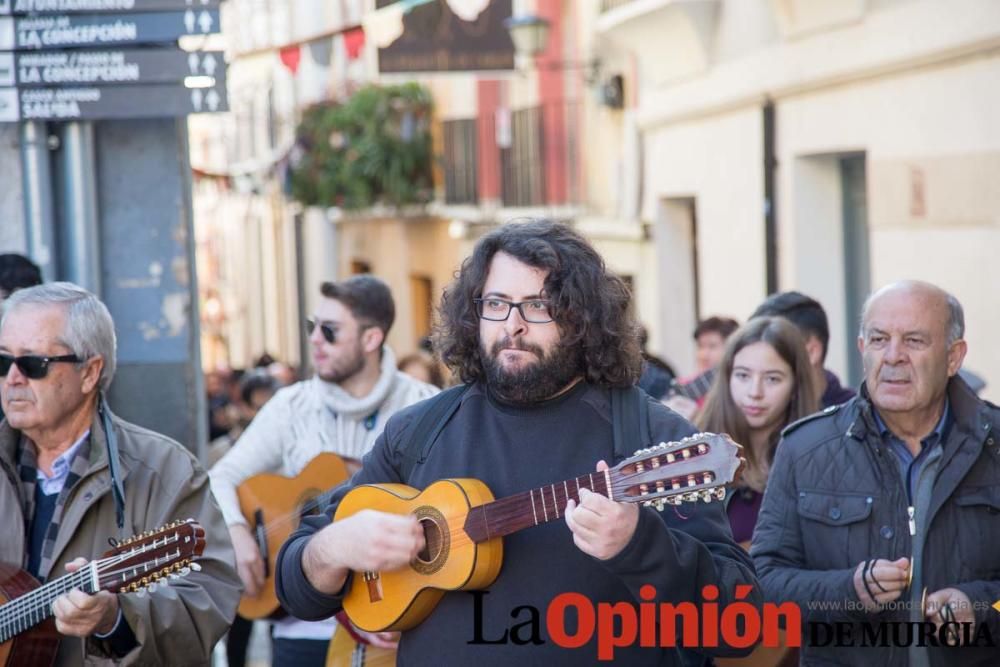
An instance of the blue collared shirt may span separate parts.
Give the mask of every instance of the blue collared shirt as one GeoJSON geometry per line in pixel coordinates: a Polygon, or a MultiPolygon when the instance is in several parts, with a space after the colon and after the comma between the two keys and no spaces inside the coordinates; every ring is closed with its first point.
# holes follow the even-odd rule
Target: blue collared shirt
{"type": "Polygon", "coordinates": [[[74,457],[89,435],[89,428],[73,445],[56,459],[52,465],[52,476],[47,476],[40,467],[36,468],[37,481],[42,491],[46,495],[58,494],[62,491],[70,471],[70,466],[74,457]]]}
{"type": "Polygon", "coordinates": [[[878,427],[882,441],[896,456],[902,478],[906,481],[908,496],[912,497],[912,490],[917,479],[921,468],[929,453],[936,447],[942,445],[950,423],[950,403],[946,397],[944,409],[941,417],[932,432],[920,440],[921,450],[915,458],[906,443],[890,431],[881,418],[877,410],[873,408],[873,414],[878,427]]]}

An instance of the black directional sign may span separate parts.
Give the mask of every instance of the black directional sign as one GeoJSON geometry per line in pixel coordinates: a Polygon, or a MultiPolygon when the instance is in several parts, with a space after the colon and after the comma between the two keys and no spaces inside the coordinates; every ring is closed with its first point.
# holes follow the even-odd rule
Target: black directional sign
{"type": "Polygon", "coordinates": [[[222,52],[187,52],[174,48],[164,49],[133,49],[83,50],[0,53],[0,86],[39,87],[65,85],[92,85],[179,82],[190,76],[224,77],[225,67],[222,52]]]}
{"type": "Polygon", "coordinates": [[[219,9],[190,8],[183,11],[117,14],[65,15],[18,17],[0,17],[0,51],[55,49],[74,47],[92,47],[157,42],[172,42],[183,36],[208,34],[219,32],[219,9]]]}
{"type": "Polygon", "coordinates": [[[223,111],[228,109],[224,80],[217,80],[216,86],[208,88],[185,88],[183,84],[162,84],[119,86],[60,87],[50,88],[0,88],[0,122],[33,121],[67,121],[124,118],[148,118],[182,116],[193,113],[223,111]]]}
{"type": "Polygon", "coordinates": [[[0,15],[13,14],[57,14],[135,11],[166,11],[218,7],[220,0],[0,0],[0,15]]]}

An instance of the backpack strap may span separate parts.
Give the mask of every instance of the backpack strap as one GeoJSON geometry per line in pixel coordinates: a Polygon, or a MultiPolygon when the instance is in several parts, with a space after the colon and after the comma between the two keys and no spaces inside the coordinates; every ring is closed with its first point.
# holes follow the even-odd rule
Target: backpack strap
{"type": "Polygon", "coordinates": [[[426,401],[423,412],[416,418],[414,424],[404,436],[399,448],[402,458],[400,477],[403,483],[407,483],[416,465],[423,464],[441,431],[459,407],[461,398],[469,388],[471,384],[462,384],[445,390],[426,401]]]}
{"type": "Polygon", "coordinates": [[[615,461],[608,463],[612,466],[618,462],[632,456],[636,450],[649,446],[652,440],[649,416],[648,394],[636,385],[623,388],[616,387],[611,389],[611,414],[613,430],[613,448],[615,461]]]}

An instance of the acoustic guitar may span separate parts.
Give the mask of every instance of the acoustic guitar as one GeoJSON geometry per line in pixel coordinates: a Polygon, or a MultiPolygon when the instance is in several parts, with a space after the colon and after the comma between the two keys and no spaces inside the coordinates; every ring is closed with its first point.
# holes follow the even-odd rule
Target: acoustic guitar
{"type": "Polygon", "coordinates": [[[98,560],[91,561],[79,571],[67,574],[42,585],[28,573],[15,566],[0,563],[0,665],[42,667],[53,664],[58,648],[59,637],[53,617],[52,604],[56,598],[75,587],[92,594],[102,590],[121,593],[155,590],[159,582],[183,576],[201,567],[193,560],[202,555],[205,545],[205,531],[194,519],[174,522],[118,543],[98,560]]]}
{"type": "MultiPolygon", "coordinates": [[[[347,626],[342,622],[337,627],[332,638],[327,654],[325,667],[394,667],[396,663],[396,650],[375,647],[357,639],[347,626]]],[[[338,613],[338,622],[342,619],[338,613]]]]}
{"type": "Polygon", "coordinates": [[[320,512],[330,497],[330,491],[348,478],[347,466],[338,454],[320,453],[295,478],[269,473],[259,474],[246,479],[237,489],[241,511],[255,537],[264,564],[266,580],[258,595],[252,597],[244,594],[238,608],[239,614],[246,619],[258,619],[283,615],[275,590],[275,576],[277,556],[281,546],[298,526],[303,517],[320,512]]]}
{"type": "Polygon", "coordinates": [[[498,576],[502,562],[502,536],[560,518],[569,498],[578,501],[580,489],[585,488],[619,502],[637,502],[663,509],[664,505],[725,498],[725,485],[733,483],[742,464],[742,447],[723,435],[701,433],[677,442],[665,443],[640,451],[607,471],[597,472],[497,500],[483,482],[475,479],[443,479],[421,491],[402,484],[360,485],[347,493],[336,510],[335,520],[341,520],[366,509],[416,516],[424,528],[426,547],[407,567],[385,572],[356,572],[351,576],[342,606],[354,625],[366,631],[405,630],[415,626],[428,616],[445,592],[487,588],[498,576]]]}
{"type": "Polygon", "coordinates": [[[706,396],[710,390],[717,374],[717,368],[710,368],[697,376],[687,381],[682,383],[676,379],[673,380],[670,387],[667,392],[667,397],[680,395],[694,401],[698,401],[706,396]]]}

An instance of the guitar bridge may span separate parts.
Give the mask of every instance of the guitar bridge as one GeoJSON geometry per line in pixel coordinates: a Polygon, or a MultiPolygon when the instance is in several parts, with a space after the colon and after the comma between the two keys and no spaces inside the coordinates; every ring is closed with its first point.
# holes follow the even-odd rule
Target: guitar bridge
{"type": "Polygon", "coordinates": [[[367,588],[369,596],[369,601],[374,603],[382,600],[382,594],[380,576],[378,572],[364,572],[363,575],[367,588]]]}

